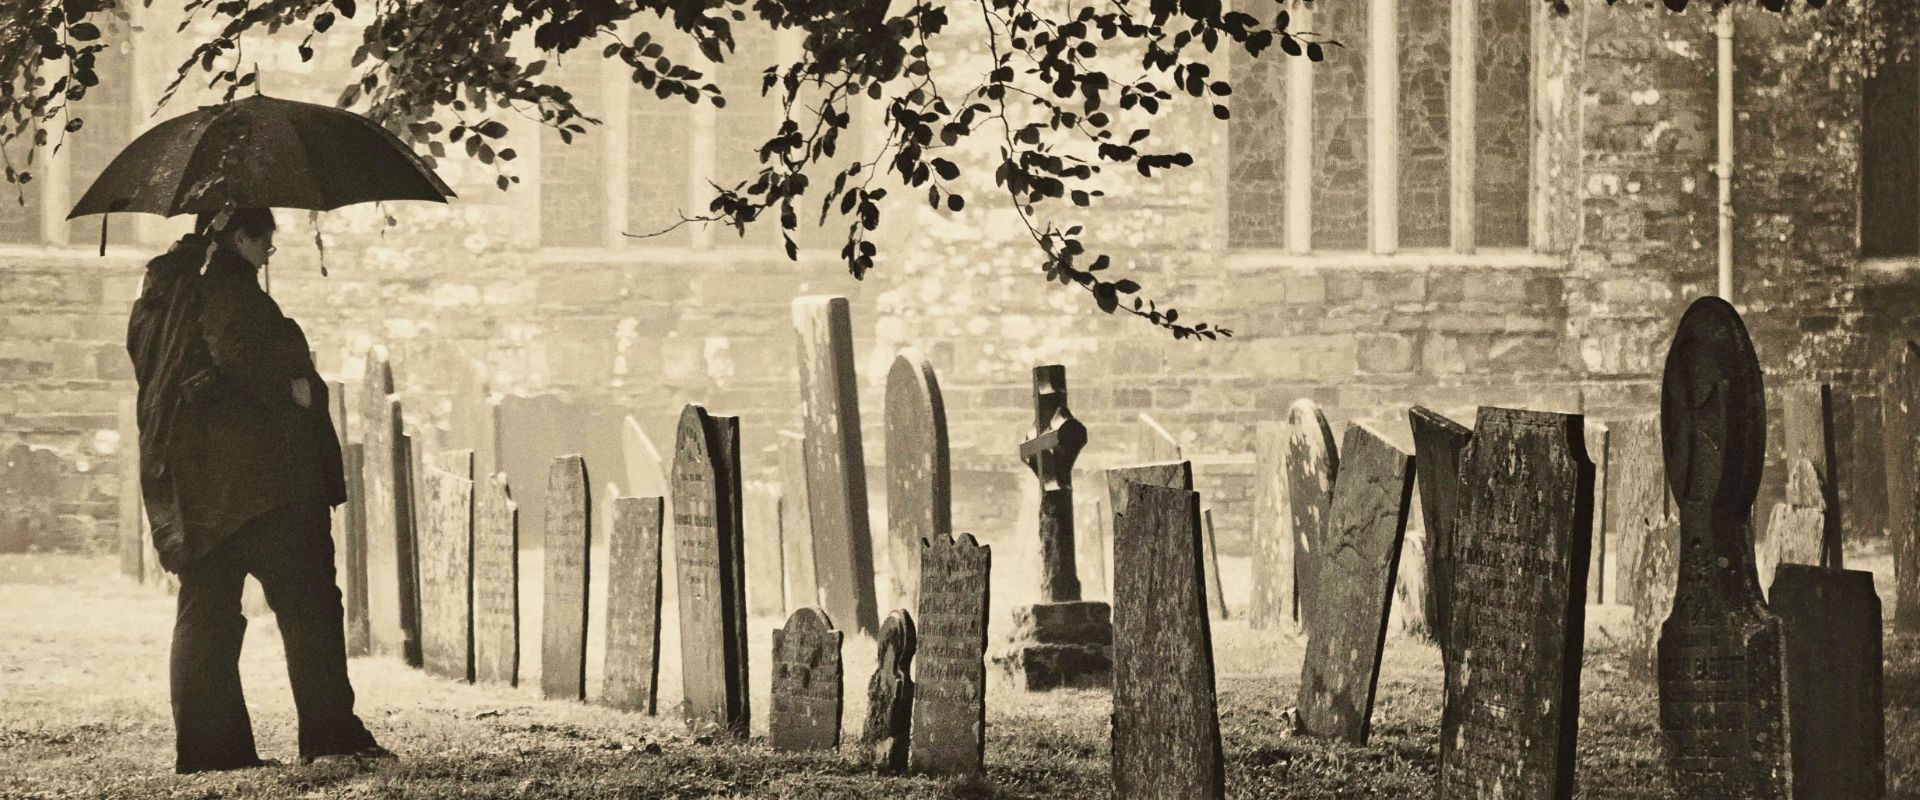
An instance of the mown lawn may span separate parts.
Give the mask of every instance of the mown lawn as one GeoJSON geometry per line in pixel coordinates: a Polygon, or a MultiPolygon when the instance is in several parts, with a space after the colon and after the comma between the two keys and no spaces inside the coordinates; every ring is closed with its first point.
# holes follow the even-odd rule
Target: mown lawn
{"type": "MultiPolygon", "coordinates": [[[[402,760],[374,765],[289,766],[206,776],[174,776],[165,675],[172,598],[116,577],[109,558],[6,556],[0,564],[0,797],[207,798],[242,797],[438,797],[1071,798],[1107,796],[1107,696],[1095,691],[1026,696],[997,686],[990,689],[986,778],[976,783],[875,775],[849,753],[803,756],[776,753],[764,745],[770,619],[755,621],[753,640],[755,739],[745,744],[695,740],[667,713],[659,718],[537,698],[529,680],[520,688],[475,687],[437,679],[382,658],[355,659],[352,665],[361,714],[402,760]]],[[[1355,748],[1293,737],[1288,732],[1303,647],[1291,637],[1250,632],[1241,622],[1217,623],[1215,641],[1229,796],[1239,798],[1430,797],[1436,766],[1441,674],[1437,651],[1411,638],[1390,637],[1369,747],[1355,748]]],[[[1592,634],[1584,673],[1578,781],[1582,798],[1674,798],[1660,767],[1654,687],[1631,682],[1606,635],[1592,634]]],[[[1920,643],[1889,639],[1886,647],[1890,797],[1920,797],[1920,643]]],[[[268,615],[252,620],[243,668],[262,755],[293,761],[293,713],[276,631],[268,615]]],[[[849,637],[847,739],[856,733],[873,655],[872,643],[849,637]]],[[[662,708],[678,701],[677,675],[663,674],[662,708]]]]}

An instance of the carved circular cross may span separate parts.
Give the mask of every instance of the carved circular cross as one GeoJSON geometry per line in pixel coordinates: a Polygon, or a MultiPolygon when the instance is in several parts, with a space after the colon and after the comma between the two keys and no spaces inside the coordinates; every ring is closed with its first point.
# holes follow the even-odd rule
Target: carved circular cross
{"type": "Polygon", "coordinates": [[[1662,442],[1668,481],[1676,499],[1683,504],[1711,503],[1716,510],[1730,511],[1750,507],[1756,496],[1764,461],[1765,435],[1765,403],[1762,375],[1753,345],[1736,310],[1724,300],[1709,295],[1696,300],[1684,314],[1670,347],[1663,376],[1661,403],[1662,442]]]}

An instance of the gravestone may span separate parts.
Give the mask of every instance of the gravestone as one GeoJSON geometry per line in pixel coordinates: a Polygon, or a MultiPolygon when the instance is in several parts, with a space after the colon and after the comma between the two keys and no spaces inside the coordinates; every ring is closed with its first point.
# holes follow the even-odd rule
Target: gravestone
{"type": "Polygon", "coordinates": [[[1662,627],[1657,648],[1660,716],[1676,790],[1685,797],[1785,798],[1790,790],[1781,622],[1762,604],[1755,575],[1750,517],[1765,455],[1765,406],[1760,367],[1739,314],[1723,300],[1704,296],[1688,308],[1670,346],[1662,382],[1662,439],[1668,477],[1679,511],[1681,541],[1679,577],[1672,611],[1662,627]]]}
{"type": "Polygon", "coordinates": [[[772,681],[769,721],[769,742],[774,749],[792,751],[837,749],[840,740],[843,692],[841,649],[843,634],[835,630],[824,612],[814,607],[797,609],[788,619],[784,627],[773,632],[772,681]]]}
{"type": "Polygon", "coordinates": [[[1264,421],[1257,423],[1255,437],[1255,481],[1252,535],[1253,565],[1253,586],[1248,616],[1250,628],[1258,630],[1286,627],[1290,629],[1297,623],[1294,541],[1290,533],[1288,492],[1285,468],[1288,428],[1280,423],[1264,421]]]}
{"type": "Polygon", "coordinates": [[[1648,584],[1648,576],[1638,570],[1650,533],[1664,529],[1671,514],[1664,462],[1660,447],[1661,423],[1657,413],[1649,413],[1615,421],[1609,425],[1610,468],[1608,472],[1606,518],[1603,528],[1613,540],[1617,570],[1614,597],[1616,603],[1640,606],[1640,594],[1648,584]]]}
{"type": "Polygon", "coordinates": [[[1319,539],[1310,539],[1308,558],[1316,561],[1315,599],[1308,607],[1310,619],[1298,701],[1300,732],[1320,738],[1337,738],[1359,746],[1366,743],[1393,588],[1414,478],[1412,457],[1364,424],[1350,424],[1342,443],[1341,477],[1335,485],[1328,520],[1319,539]]]}
{"type": "Polygon", "coordinates": [[[1893,560],[1895,609],[1893,625],[1901,633],[1920,633],[1920,510],[1920,481],[1914,474],[1920,467],[1920,410],[1920,344],[1900,336],[1894,345],[1895,363],[1884,407],[1886,416],[1884,428],[1887,438],[1888,527],[1893,560]]]}
{"type": "Polygon", "coordinates": [[[1757,548],[1757,573],[1763,592],[1773,583],[1777,566],[1783,564],[1822,565],[1827,535],[1825,500],[1820,478],[1812,462],[1803,458],[1795,458],[1791,462],[1785,501],[1774,505],[1771,510],[1768,528],[1769,534],[1767,542],[1757,548]]]}
{"type": "Polygon", "coordinates": [[[919,543],[924,539],[951,532],[951,487],[950,458],[944,405],[935,371],[922,354],[910,347],[897,355],[888,374],[885,411],[888,532],[888,552],[893,589],[892,606],[910,609],[918,593],[919,543]]]}
{"type": "Polygon", "coordinates": [[[1857,381],[1849,390],[1834,398],[1834,413],[1838,456],[1836,470],[1840,475],[1839,487],[1842,505],[1846,512],[1842,520],[1843,540],[1863,541],[1884,536],[1887,529],[1888,504],[1886,470],[1889,466],[1883,424],[1883,390],[1889,387],[1878,381],[1857,381]]]}
{"type": "Polygon", "coordinates": [[[1414,406],[1408,413],[1415,446],[1415,462],[1428,568],[1427,630],[1445,652],[1450,626],[1455,566],[1453,533],[1465,489],[1461,472],[1461,460],[1472,438],[1471,430],[1444,415],[1421,406],[1414,406]]]}
{"type": "Polygon", "coordinates": [[[473,610],[474,510],[473,450],[459,450],[440,454],[439,464],[426,465],[423,490],[427,498],[428,513],[420,529],[420,553],[421,631],[424,667],[430,673],[471,683],[474,677],[473,638],[473,610]]]}
{"type": "Polygon", "coordinates": [[[363,563],[356,563],[350,557],[352,550],[348,504],[352,502],[354,466],[348,462],[348,451],[352,444],[348,440],[346,393],[344,384],[339,381],[328,381],[328,411],[342,459],[344,489],[350,497],[330,514],[330,536],[335,554],[336,576],[336,587],[341,593],[344,606],[350,593],[356,585],[364,586],[364,577],[353,573],[364,568],[363,563]]]}
{"type": "Polygon", "coordinates": [[[1312,605],[1319,591],[1317,576],[1320,560],[1316,544],[1322,539],[1322,529],[1329,517],[1333,493],[1340,466],[1340,456],[1332,431],[1318,405],[1309,399],[1302,398],[1294,402],[1289,410],[1286,458],[1287,512],[1285,519],[1293,542],[1298,622],[1302,633],[1309,633],[1314,617],[1312,605]]]}
{"type": "Polygon", "coordinates": [[[805,466],[804,435],[782,430],[776,434],[782,489],[782,546],[786,607],[793,608],[821,605],[824,601],[820,594],[815,563],[808,484],[805,466]]]}
{"type": "Polygon", "coordinates": [[[395,381],[383,347],[369,352],[362,394],[363,445],[364,456],[362,477],[366,500],[367,615],[371,653],[402,658],[410,665],[420,664],[419,611],[412,490],[408,477],[411,470],[410,458],[404,440],[402,403],[393,394],[395,381]]]}
{"type": "Polygon", "coordinates": [[[868,500],[849,307],[845,297],[809,296],[793,300],[793,321],[798,334],[801,392],[804,402],[806,469],[816,572],[826,611],[851,629],[870,636],[876,634],[878,623],[868,513],[868,500]]]}
{"type": "Polygon", "coordinates": [[[616,499],[608,549],[608,583],[604,686],[600,700],[610,707],[654,715],[657,711],[662,584],[661,567],[664,503],[661,497],[627,498],[616,499]]]}
{"type": "Polygon", "coordinates": [[[896,772],[907,769],[915,690],[911,669],[917,646],[917,635],[913,617],[907,610],[899,609],[892,612],[882,623],[877,641],[878,656],[875,669],[868,683],[867,710],[859,740],[861,757],[868,765],[886,772],[896,772]]]}
{"type": "Polygon", "coordinates": [[[1220,574],[1215,531],[1211,508],[1202,511],[1203,557],[1206,589],[1210,614],[1213,619],[1226,620],[1230,618],[1230,613],[1225,600],[1220,574]]]}
{"type": "MultiPolygon", "coordinates": [[[[1404,635],[1424,638],[1439,643],[1431,627],[1431,618],[1434,602],[1431,588],[1426,533],[1423,527],[1413,523],[1421,514],[1415,510],[1410,510],[1408,526],[1403,536],[1392,601],[1389,606],[1389,623],[1404,635]]],[[[1420,506],[1417,495],[1410,504],[1416,509],[1420,506]]]]}
{"type": "Polygon", "coordinates": [[[1605,604],[1614,591],[1613,580],[1607,568],[1608,542],[1605,530],[1605,482],[1610,463],[1610,431],[1602,422],[1588,420],[1585,426],[1585,450],[1595,471],[1592,521],[1594,525],[1588,569],[1587,603],[1592,604],[1605,604]]]}
{"type": "Polygon", "coordinates": [[[119,399],[117,411],[119,483],[117,502],[116,541],[121,573],[137,581],[141,578],[144,560],[158,556],[148,556],[142,536],[141,515],[143,502],[140,492],[139,440],[137,418],[137,398],[129,396],[119,399]]]}
{"type": "Polygon", "coordinates": [[[1438,798],[1464,800],[1483,797],[1572,798],[1590,544],[1592,537],[1594,467],[1586,455],[1582,416],[1481,407],[1471,440],[1460,459],[1460,495],[1454,511],[1451,631],[1448,638],[1438,798]]]}
{"type": "Polygon", "coordinates": [[[545,507],[547,536],[542,548],[545,564],[542,627],[542,695],[549,699],[584,700],[592,533],[590,488],[585,459],[577,453],[555,458],[549,471],[545,507]]]}
{"type": "MultiPolygon", "coordinates": [[[[1819,560],[1810,563],[1839,568],[1843,565],[1843,525],[1840,489],[1844,477],[1840,470],[1836,409],[1831,386],[1825,383],[1791,386],[1781,392],[1783,402],[1784,462],[1791,471],[1798,459],[1807,460],[1814,471],[1820,494],[1820,505],[1823,509],[1819,560]]],[[[1815,504],[1795,501],[1790,497],[1787,501],[1789,505],[1810,506],[1815,504]]],[[[1763,572],[1763,586],[1769,584],[1763,572]]],[[[1767,530],[1772,534],[1771,519],[1767,530]]]]}
{"type": "Polygon", "coordinates": [[[1183,457],[1182,449],[1177,440],[1169,431],[1150,415],[1140,411],[1136,417],[1140,424],[1138,449],[1140,463],[1160,463],[1180,461],[1183,457]]]}
{"type": "Polygon", "coordinates": [[[982,774],[985,738],[985,652],[991,576],[991,547],[979,545],[971,534],[939,535],[923,542],[921,560],[919,649],[912,714],[910,764],[915,772],[957,776],[982,774]]]}
{"type": "Polygon", "coordinates": [[[367,488],[365,481],[366,462],[364,444],[355,442],[346,446],[344,453],[346,502],[335,518],[345,519],[346,533],[345,544],[339,556],[340,570],[346,581],[343,591],[344,631],[347,655],[362,656],[370,653],[370,626],[368,608],[367,488]]]}
{"type": "Polygon", "coordinates": [[[674,547],[677,564],[684,708],[688,724],[697,729],[716,728],[736,738],[745,738],[749,728],[746,633],[741,496],[737,417],[711,416],[699,405],[688,405],[681,414],[671,475],[674,547]]]}
{"type": "Polygon", "coordinates": [[[517,686],[520,656],[519,549],[517,510],[503,476],[481,476],[475,483],[473,595],[475,682],[517,686]]]}
{"type": "Polygon", "coordinates": [[[753,482],[746,485],[743,492],[744,556],[746,573],[745,588],[749,616],[781,617],[786,614],[784,583],[784,546],[782,540],[782,498],[777,483],[753,482]]]}
{"type": "Polygon", "coordinates": [[[1677,519],[1670,516],[1656,522],[1646,531],[1634,571],[1640,586],[1633,603],[1631,637],[1627,644],[1629,676],[1639,681],[1648,682],[1656,680],[1658,670],[1657,643],[1662,626],[1672,611],[1680,570],[1680,527],[1677,519]]]}
{"type": "Polygon", "coordinates": [[[1782,563],[1772,584],[1770,608],[1781,617],[1785,632],[1794,798],[1880,799],[1885,792],[1885,720],[1881,608],[1871,572],[1782,563]]]}
{"type": "Polygon", "coordinates": [[[1198,495],[1192,491],[1190,465],[1183,463],[1108,470],[1108,484],[1114,500],[1115,560],[1114,632],[1116,660],[1113,680],[1111,766],[1115,797],[1218,798],[1224,797],[1224,757],[1218,721],[1212,645],[1204,583],[1198,495]]]}

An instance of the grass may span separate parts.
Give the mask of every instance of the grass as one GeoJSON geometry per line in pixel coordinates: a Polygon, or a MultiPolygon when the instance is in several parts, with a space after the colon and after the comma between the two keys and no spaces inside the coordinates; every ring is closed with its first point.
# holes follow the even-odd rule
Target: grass
{"type": "MultiPolygon", "coordinates": [[[[1108,796],[1107,694],[1098,691],[1024,695],[997,684],[989,689],[987,775],[976,782],[879,775],[858,764],[851,751],[801,755],[774,752],[764,744],[771,619],[754,620],[752,642],[755,739],[743,744],[700,740],[686,734],[670,710],[678,700],[677,675],[664,673],[659,719],[577,703],[539,700],[531,678],[517,688],[464,685],[431,677],[384,658],[355,659],[351,666],[363,718],[403,759],[374,765],[293,766],[200,776],[174,776],[165,670],[172,598],[116,577],[109,559],[53,556],[0,557],[0,758],[0,798],[444,797],[1073,798],[1108,796]]],[[[1299,640],[1229,622],[1215,624],[1215,649],[1230,798],[1432,797],[1441,699],[1441,662],[1435,649],[1398,635],[1388,640],[1369,746],[1359,749],[1288,734],[1303,649],[1299,640]]],[[[1655,688],[1632,681],[1607,636],[1591,633],[1583,681],[1577,794],[1590,798],[1673,798],[1660,758],[1655,688]]],[[[1888,796],[1920,797],[1920,641],[1887,639],[1888,796]]],[[[277,632],[266,615],[252,620],[242,669],[262,755],[292,762],[294,722],[277,632]]],[[[871,641],[848,637],[846,739],[856,735],[874,653],[871,641]]],[[[522,663],[537,670],[537,657],[528,649],[522,663]]]]}

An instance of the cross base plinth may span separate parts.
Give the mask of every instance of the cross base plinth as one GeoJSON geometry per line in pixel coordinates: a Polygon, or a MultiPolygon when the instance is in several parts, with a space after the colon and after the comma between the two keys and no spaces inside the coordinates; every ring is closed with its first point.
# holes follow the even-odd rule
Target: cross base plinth
{"type": "Polygon", "coordinates": [[[1112,666],[1111,652],[1112,640],[1111,609],[1109,603],[1094,601],[1069,601],[1017,607],[1013,610],[1013,623],[1007,643],[993,661],[1015,687],[1028,691],[1048,691],[1061,688],[1105,688],[1110,686],[1112,666]]]}

